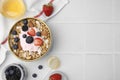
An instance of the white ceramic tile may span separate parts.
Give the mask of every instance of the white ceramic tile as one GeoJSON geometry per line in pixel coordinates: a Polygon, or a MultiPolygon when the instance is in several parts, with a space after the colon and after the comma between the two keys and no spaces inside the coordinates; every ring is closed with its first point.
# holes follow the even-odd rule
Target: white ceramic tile
{"type": "Polygon", "coordinates": [[[114,34],[113,32],[114,37],[114,52],[120,52],[120,24],[114,24],[113,29],[114,34]]]}
{"type": "Polygon", "coordinates": [[[68,76],[68,80],[75,80],[73,79],[79,80],[83,80],[83,59],[82,55],[59,55],[60,58],[62,62],[61,61],[62,65],[60,69],[61,71],[65,72],[68,76]]]}
{"type": "MultiPolygon", "coordinates": [[[[115,15],[116,13],[117,15],[117,10],[115,13],[114,10],[115,5],[114,7],[113,5],[113,1],[111,0],[70,0],[69,6],[68,4],[62,11],[62,13],[60,12],[57,16],[50,20],[50,22],[60,22],[64,23],[66,22],[77,23],[75,22],[80,23],[112,23],[113,19],[113,11],[115,15]]],[[[117,3],[118,1],[115,2],[119,5],[119,3],[117,3]]],[[[119,9],[118,6],[117,8],[119,9]]]]}
{"type": "Polygon", "coordinates": [[[113,21],[119,22],[120,24],[120,0],[115,0],[111,1],[113,2],[113,21]]]}
{"type": "Polygon", "coordinates": [[[94,52],[96,54],[102,53],[107,54],[111,54],[113,52],[119,52],[120,50],[120,33],[119,29],[120,24],[89,24],[73,23],[55,23],[47,22],[52,32],[53,38],[53,45],[51,49],[52,52],[63,53],[71,53],[75,54],[79,53],[80,55],[80,52],[84,52],[86,53],[87,51],[87,55],[89,52],[90,54],[94,52]]]}
{"type": "Polygon", "coordinates": [[[116,54],[115,57],[115,80],[120,80],[120,54],[116,54]]]}
{"type": "Polygon", "coordinates": [[[86,76],[85,80],[113,80],[113,60],[112,55],[86,55],[86,60],[85,67],[86,67],[85,71],[86,75],[84,76],[86,76]]]}
{"type": "Polygon", "coordinates": [[[114,42],[113,31],[113,25],[111,24],[85,24],[86,28],[85,31],[86,29],[86,40],[85,49],[86,51],[97,52],[112,52],[114,49],[114,44],[113,40],[114,42]]]}
{"type": "Polygon", "coordinates": [[[88,20],[101,21],[107,21],[112,20],[112,0],[86,0],[86,18],[87,16],[88,20]]]}
{"type": "Polygon", "coordinates": [[[59,24],[54,24],[48,23],[49,27],[50,26],[52,33],[53,41],[51,42],[53,42],[51,50],[52,52],[56,52],[61,54],[64,53],[71,53],[75,54],[81,51],[83,51],[84,47],[84,31],[85,31],[83,26],[80,24],[69,24],[71,23],[67,24],[61,24],[57,23],[59,24]]]}

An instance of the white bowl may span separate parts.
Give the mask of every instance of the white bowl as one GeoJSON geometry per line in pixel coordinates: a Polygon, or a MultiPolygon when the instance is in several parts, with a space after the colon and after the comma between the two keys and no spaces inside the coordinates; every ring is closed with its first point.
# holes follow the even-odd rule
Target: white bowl
{"type": "Polygon", "coordinates": [[[53,72],[47,75],[44,80],[49,80],[49,77],[54,74],[57,73],[62,75],[62,80],[68,80],[68,76],[67,78],[66,74],[62,73],[64,72],[58,71],[53,71],[53,72]]]}
{"type": "Polygon", "coordinates": [[[19,64],[14,63],[12,64],[11,64],[5,67],[2,73],[2,76],[3,80],[6,80],[5,71],[7,68],[11,66],[15,66],[20,69],[21,73],[21,77],[20,80],[26,80],[27,72],[25,68],[19,64]]]}

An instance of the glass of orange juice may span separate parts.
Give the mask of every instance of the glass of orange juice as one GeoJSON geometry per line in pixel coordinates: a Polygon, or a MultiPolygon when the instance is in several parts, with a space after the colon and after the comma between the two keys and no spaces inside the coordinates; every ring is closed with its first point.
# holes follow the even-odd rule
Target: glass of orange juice
{"type": "Polygon", "coordinates": [[[23,16],[26,10],[25,5],[23,1],[24,0],[0,0],[0,13],[4,16],[8,18],[18,18],[23,16]]]}

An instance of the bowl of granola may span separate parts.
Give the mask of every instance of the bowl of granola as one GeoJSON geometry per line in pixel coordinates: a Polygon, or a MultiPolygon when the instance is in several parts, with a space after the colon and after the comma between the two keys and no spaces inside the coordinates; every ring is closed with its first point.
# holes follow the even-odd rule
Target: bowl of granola
{"type": "Polygon", "coordinates": [[[14,55],[23,60],[30,61],[41,58],[42,57],[49,51],[51,44],[51,32],[49,28],[42,20],[34,18],[26,18],[22,19],[15,23],[11,29],[9,33],[8,42],[10,49],[13,53],[14,55]]]}

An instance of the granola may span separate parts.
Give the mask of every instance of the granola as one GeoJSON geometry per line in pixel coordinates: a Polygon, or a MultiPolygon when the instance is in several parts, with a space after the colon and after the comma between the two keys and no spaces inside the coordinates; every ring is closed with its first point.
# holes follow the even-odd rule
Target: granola
{"type": "Polygon", "coordinates": [[[19,58],[23,59],[24,60],[33,60],[41,57],[46,54],[50,47],[51,43],[51,34],[49,29],[46,24],[42,21],[34,18],[27,18],[23,19],[17,22],[12,28],[9,34],[9,40],[8,38],[10,48],[15,55],[19,58]]]}

